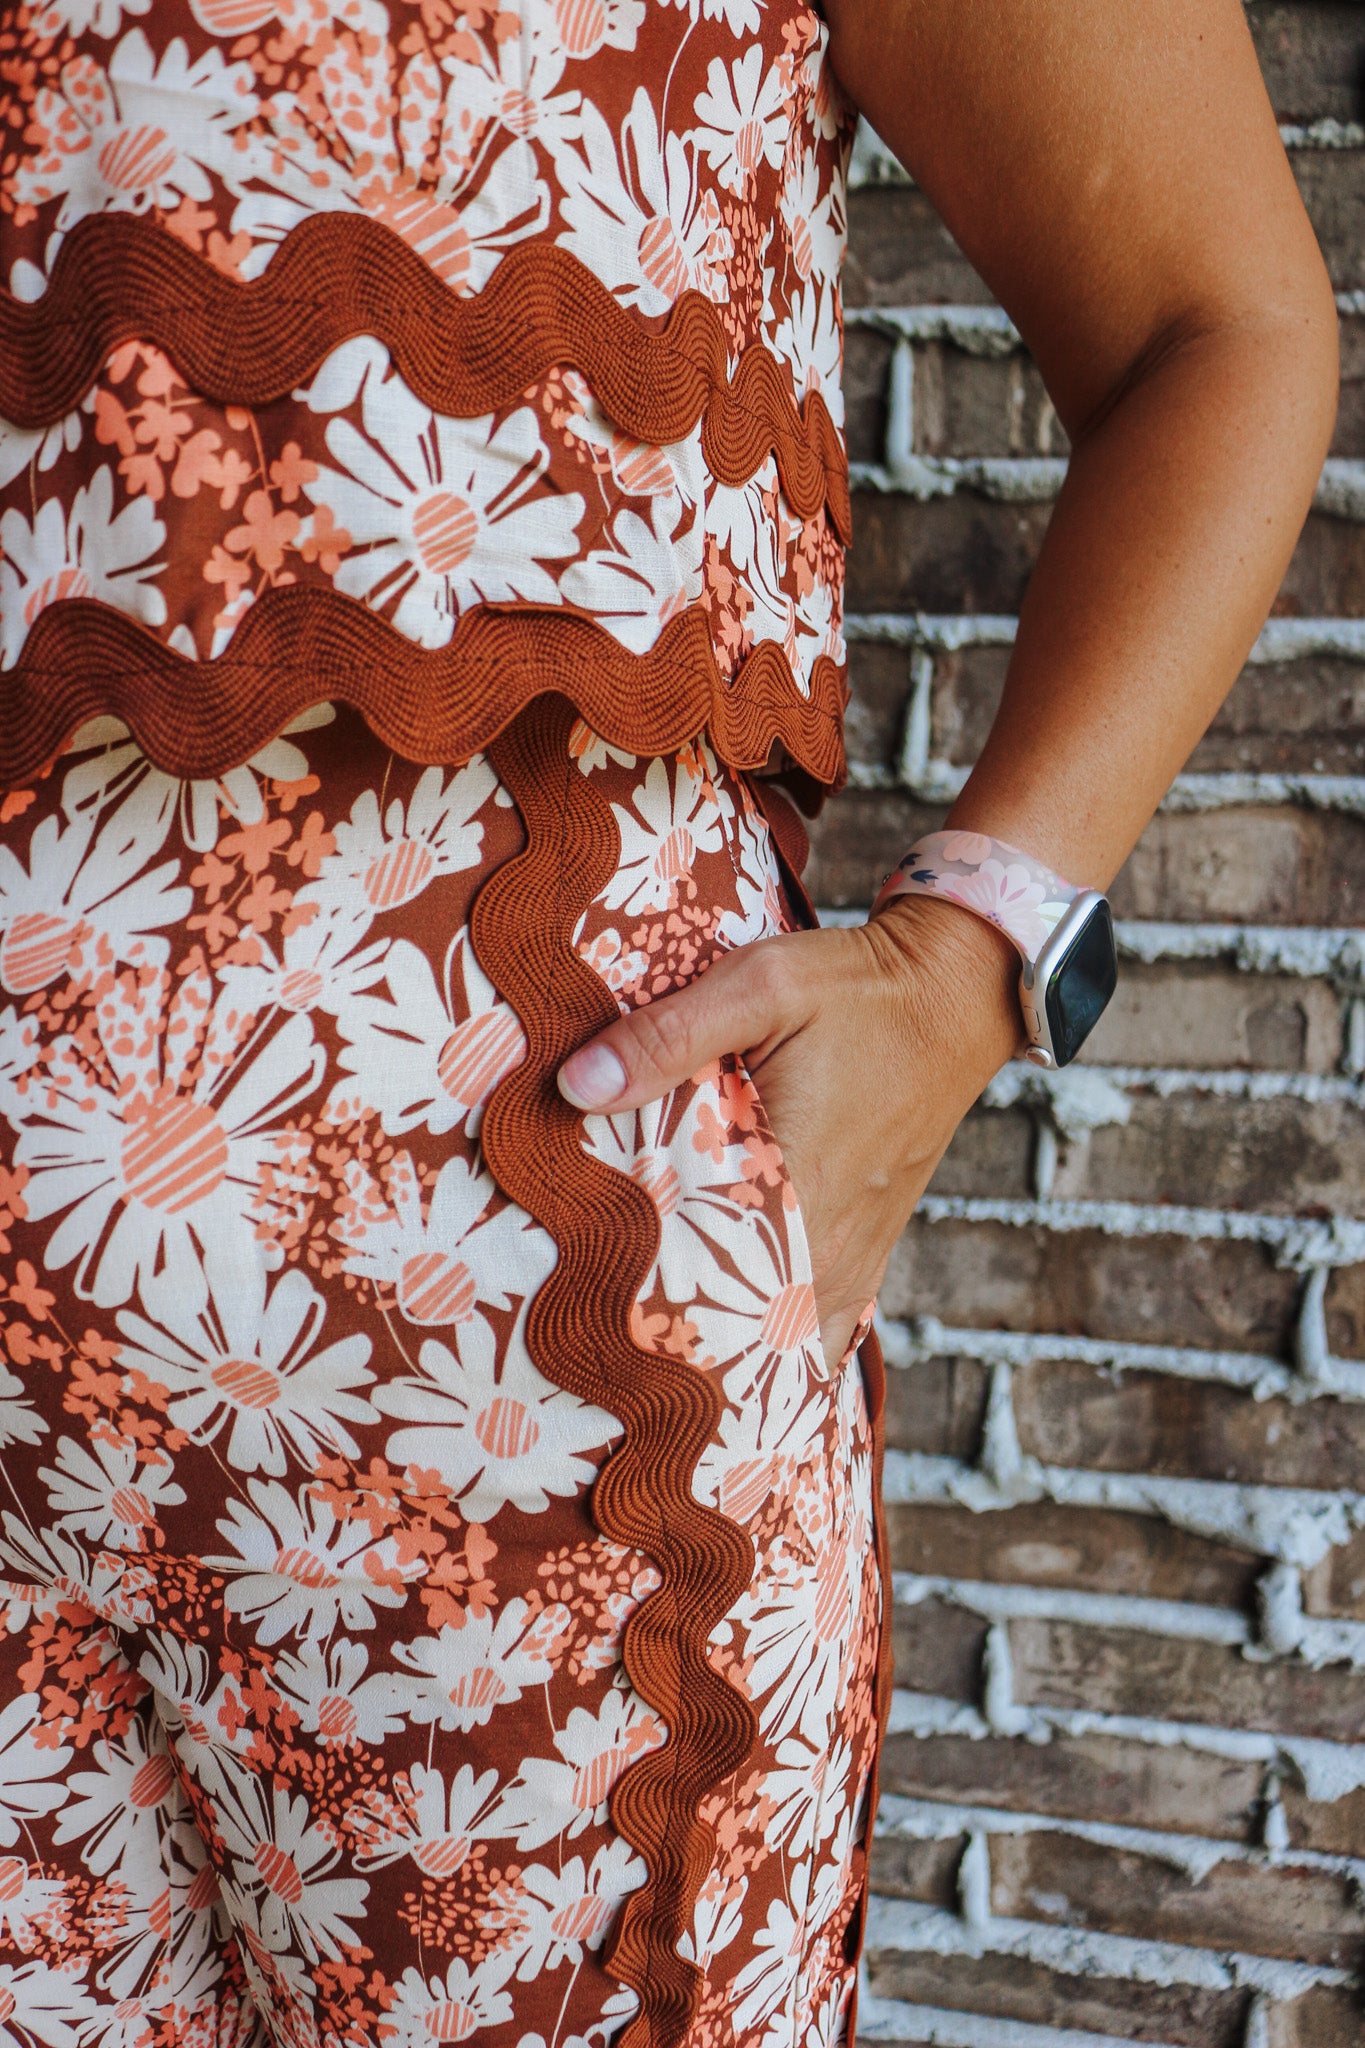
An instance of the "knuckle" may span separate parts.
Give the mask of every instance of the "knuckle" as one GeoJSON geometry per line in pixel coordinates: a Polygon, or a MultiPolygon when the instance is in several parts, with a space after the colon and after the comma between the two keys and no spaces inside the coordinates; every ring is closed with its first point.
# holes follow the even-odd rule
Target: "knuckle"
{"type": "Polygon", "coordinates": [[[634,1014],[632,1036],[638,1072],[647,1069],[672,1077],[686,1064],[691,1035],[686,1018],[678,1005],[665,1002],[645,1006],[634,1014]]]}
{"type": "Polygon", "coordinates": [[[755,992],[764,1007],[772,1016],[780,1016],[788,1008],[794,984],[793,965],[790,948],[780,939],[762,941],[753,948],[752,971],[755,992]]]}

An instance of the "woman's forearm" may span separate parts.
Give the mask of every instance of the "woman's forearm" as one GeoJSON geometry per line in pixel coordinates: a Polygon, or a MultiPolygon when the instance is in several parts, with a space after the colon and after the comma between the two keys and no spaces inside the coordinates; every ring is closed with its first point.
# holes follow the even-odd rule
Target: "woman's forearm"
{"type": "Polygon", "coordinates": [[[1173,346],[1136,379],[1076,448],[1026,598],[999,715],[952,818],[1020,844],[1077,881],[1108,883],[1230,688],[1275,597],[1312,495],[1331,432],[1336,390],[1336,319],[1325,282],[1300,308],[1211,329],[1173,346]]]}

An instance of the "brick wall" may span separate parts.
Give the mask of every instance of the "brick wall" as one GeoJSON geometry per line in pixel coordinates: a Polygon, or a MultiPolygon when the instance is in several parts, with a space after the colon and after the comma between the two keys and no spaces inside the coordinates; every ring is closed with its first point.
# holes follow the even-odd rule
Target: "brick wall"
{"type": "MultiPolygon", "coordinates": [[[[1338,2048],[1365,2035],[1365,1220],[1365,651],[1365,7],[1308,0],[1249,0],[1249,15],[1292,160],[1341,294],[1345,384],[1337,444],[1271,623],[1229,702],[1116,884],[1124,969],[1119,995],[1082,1066],[1057,1078],[1010,1068],[967,1121],[892,1263],[882,1303],[892,1380],[887,1485],[894,1558],[897,1670],[869,1931],[862,2036],[956,2048],[1102,2048],[1116,2040],[1195,2048],[1338,2048]]],[[[916,192],[864,135],[848,265],[850,442],[860,485],[850,591],[852,785],[818,825],[812,883],[828,914],[857,915],[897,853],[941,816],[987,728],[1021,594],[1065,456],[1064,437],[1018,338],[916,192]]]]}

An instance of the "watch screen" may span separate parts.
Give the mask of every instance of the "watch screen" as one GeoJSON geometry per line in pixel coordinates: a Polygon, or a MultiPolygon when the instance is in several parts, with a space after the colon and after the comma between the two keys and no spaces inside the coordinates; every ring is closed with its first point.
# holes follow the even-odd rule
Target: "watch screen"
{"type": "Polygon", "coordinates": [[[1112,916],[1107,902],[1100,902],[1053,972],[1046,990],[1046,1012],[1058,1067],[1074,1059],[1112,996],[1117,981],[1117,961],[1112,916]]]}

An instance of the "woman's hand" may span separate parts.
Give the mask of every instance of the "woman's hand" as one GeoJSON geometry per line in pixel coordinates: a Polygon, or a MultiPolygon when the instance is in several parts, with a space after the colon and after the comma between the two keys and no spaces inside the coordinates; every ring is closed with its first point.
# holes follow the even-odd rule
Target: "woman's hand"
{"type": "Polygon", "coordinates": [[[822,1338],[829,1360],[840,1359],[882,1278],[887,1259],[961,1118],[1020,1040],[1016,956],[1002,936],[958,908],[922,898],[901,898],[865,927],[785,934],[726,954],[686,989],[623,1017],[569,1058],[560,1071],[560,1090],[576,1108],[602,1113],[636,1108],[674,1089],[722,1054],[744,1052],[801,1203],[809,1239],[822,1338]]]}

